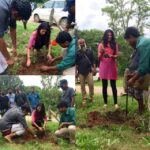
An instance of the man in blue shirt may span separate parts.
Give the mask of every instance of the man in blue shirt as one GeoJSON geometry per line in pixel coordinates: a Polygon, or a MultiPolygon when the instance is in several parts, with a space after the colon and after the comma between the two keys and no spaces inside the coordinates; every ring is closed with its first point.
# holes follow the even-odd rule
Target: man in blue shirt
{"type": "Polygon", "coordinates": [[[32,86],[31,91],[28,96],[28,99],[30,103],[32,110],[34,110],[39,103],[40,99],[40,95],[36,92],[35,93],[35,88],[33,87],[32,86]]]}
{"type": "Polygon", "coordinates": [[[5,32],[7,31],[9,25],[10,27],[10,36],[12,40],[13,50],[15,56],[17,55],[17,51],[16,36],[16,20],[22,20],[27,21],[31,15],[31,8],[30,1],[28,0],[1,0],[0,3],[0,50],[5,58],[7,62],[8,65],[12,65],[13,64],[13,60],[11,59],[9,54],[7,50],[7,47],[5,41],[3,37],[5,32]]]}

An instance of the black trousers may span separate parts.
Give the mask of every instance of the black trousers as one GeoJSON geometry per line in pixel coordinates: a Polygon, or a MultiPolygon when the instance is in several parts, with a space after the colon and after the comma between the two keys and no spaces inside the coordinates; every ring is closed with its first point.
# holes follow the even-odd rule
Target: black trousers
{"type": "MultiPolygon", "coordinates": [[[[108,84],[108,80],[102,80],[102,90],[104,102],[106,105],[108,102],[108,97],[107,90],[108,84]]],[[[114,104],[117,104],[117,91],[116,84],[116,80],[110,80],[110,83],[112,90],[114,100],[114,104]]]]}

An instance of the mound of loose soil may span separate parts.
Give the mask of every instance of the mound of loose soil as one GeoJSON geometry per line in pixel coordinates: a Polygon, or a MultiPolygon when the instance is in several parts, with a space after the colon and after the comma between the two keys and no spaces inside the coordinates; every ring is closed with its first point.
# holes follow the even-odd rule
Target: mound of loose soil
{"type": "MultiPolygon", "coordinates": [[[[88,120],[87,118],[87,123],[86,127],[91,127],[89,128],[100,125],[101,126],[109,126],[113,124],[126,124],[132,127],[138,127],[138,126],[137,122],[132,119],[128,119],[126,116],[126,115],[125,111],[117,110],[113,112],[109,111],[108,113],[107,111],[105,115],[100,113],[101,112],[97,111],[91,112],[87,114],[88,116],[87,115],[88,120]]],[[[81,125],[81,128],[85,128],[85,125],[81,125]]]]}

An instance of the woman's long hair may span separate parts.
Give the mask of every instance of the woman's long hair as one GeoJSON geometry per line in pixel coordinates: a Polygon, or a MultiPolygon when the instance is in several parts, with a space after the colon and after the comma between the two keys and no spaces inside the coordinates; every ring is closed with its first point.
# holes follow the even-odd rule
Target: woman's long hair
{"type": "Polygon", "coordinates": [[[105,31],[103,36],[102,41],[104,45],[104,48],[108,47],[108,42],[109,44],[108,37],[108,36],[109,31],[112,35],[112,38],[110,42],[110,47],[114,50],[114,54],[116,54],[116,43],[117,45],[115,38],[114,32],[110,29],[109,29],[105,31]]]}
{"type": "Polygon", "coordinates": [[[45,44],[47,48],[48,48],[50,40],[51,29],[50,25],[46,22],[44,22],[40,24],[37,29],[37,33],[35,41],[35,46],[37,44],[38,45],[42,45],[40,44],[42,41],[43,47],[45,44]],[[42,29],[48,30],[47,31],[45,35],[41,35],[40,32],[41,28],[42,29]]]}
{"type": "Polygon", "coordinates": [[[40,118],[43,119],[44,118],[46,114],[45,109],[45,107],[43,103],[39,103],[36,107],[35,113],[40,115],[40,118]],[[37,110],[38,107],[41,107],[41,111],[39,113],[37,110]]]}

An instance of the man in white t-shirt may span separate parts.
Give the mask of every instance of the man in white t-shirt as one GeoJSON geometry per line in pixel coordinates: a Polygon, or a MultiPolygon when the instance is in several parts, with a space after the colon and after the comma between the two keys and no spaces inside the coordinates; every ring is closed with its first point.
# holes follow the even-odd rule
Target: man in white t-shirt
{"type": "Polygon", "coordinates": [[[9,88],[8,93],[6,96],[8,97],[10,105],[11,108],[16,106],[15,99],[15,95],[12,91],[12,89],[10,89],[9,88]]]}

